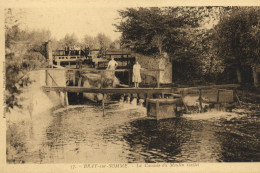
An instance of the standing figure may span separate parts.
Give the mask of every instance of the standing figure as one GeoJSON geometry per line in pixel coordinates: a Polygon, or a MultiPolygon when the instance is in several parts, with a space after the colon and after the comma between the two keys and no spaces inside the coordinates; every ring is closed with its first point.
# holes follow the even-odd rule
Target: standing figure
{"type": "Polygon", "coordinates": [[[113,57],[109,62],[107,68],[107,70],[111,70],[111,75],[115,76],[113,75],[115,75],[115,70],[118,65],[118,64],[114,59],[113,57]]]}
{"type": "Polygon", "coordinates": [[[132,81],[134,82],[135,86],[135,88],[139,88],[139,84],[141,81],[141,75],[140,74],[141,66],[138,62],[137,60],[135,64],[133,67],[133,72],[132,81]]]}

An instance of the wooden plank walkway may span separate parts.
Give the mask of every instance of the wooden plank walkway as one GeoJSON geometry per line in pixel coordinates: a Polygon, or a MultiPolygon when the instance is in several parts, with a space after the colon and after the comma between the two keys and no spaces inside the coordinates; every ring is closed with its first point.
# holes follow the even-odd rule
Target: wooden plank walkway
{"type": "Polygon", "coordinates": [[[80,93],[84,92],[89,93],[113,93],[124,94],[128,93],[133,94],[147,93],[154,94],[162,94],[177,93],[185,91],[196,90],[208,89],[219,88],[219,89],[224,88],[236,88],[240,86],[237,84],[228,84],[226,85],[215,85],[203,86],[184,88],[91,88],[72,86],[61,87],[57,86],[44,86],[41,88],[45,91],[50,91],[69,92],[73,92],[80,93]]]}

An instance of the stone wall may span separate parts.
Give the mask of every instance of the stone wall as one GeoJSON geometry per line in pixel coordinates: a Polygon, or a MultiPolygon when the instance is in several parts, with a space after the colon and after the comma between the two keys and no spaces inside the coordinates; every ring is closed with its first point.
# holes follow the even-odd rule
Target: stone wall
{"type": "Polygon", "coordinates": [[[160,83],[164,84],[165,83],[172,83],[172,65],[168,57],[166,56],[146,56],[138,54],[135,54],[135,56],[138,62],[140,63],[141,67],[147,69],[148,71],[143,70],[142,72],[141,70],[141,76],[144,84],[145,83],[156,83],[156,77],[158,73],[158,71],[152,71],[155,70],[159,70],[157,69],[164,70],[160,72],[160,83]]]}

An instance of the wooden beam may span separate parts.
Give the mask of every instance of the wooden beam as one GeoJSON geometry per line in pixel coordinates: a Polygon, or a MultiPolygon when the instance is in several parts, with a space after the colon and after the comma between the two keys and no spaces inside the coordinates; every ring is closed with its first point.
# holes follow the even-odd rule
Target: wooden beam
{"type": "Polygon", "coordinates": [[[170,104],[175,103],[175,104],[181,102],[181,99],[160,99],[160,101],[157,99],[148,99],[147,101],[150,103],[155,103],[156,105],[157,102],[166,104],[170,104]]]}
{"type": "Polygon", "coordinates": [[[76,87],[72,86],[62,87],[58,87],[54,86],[50,87],[46,86],[44,86],[41,88],[45,91],[52,91],[73,92],[80,93],[84,92],[89,93],[116,93],[120,94],[129,93],[131,94],[150,93],[160,94],[164,92],[165,93],[172,93],[172,89],[170,88],[101,88],[103,89],[98,88],[94,88],[76,87]]]}
{"type": "Polygon", "coordinates": [[[195,87],[179,88],[175,88],[175,91],[181,92],[182,91],[199,90],[200,89],[212,89],[217,88],[215,89],[222,88],[237,88],[241,86],[238,84],[226,84],[224,85],[215,85],[201,86],[195,87]]]}

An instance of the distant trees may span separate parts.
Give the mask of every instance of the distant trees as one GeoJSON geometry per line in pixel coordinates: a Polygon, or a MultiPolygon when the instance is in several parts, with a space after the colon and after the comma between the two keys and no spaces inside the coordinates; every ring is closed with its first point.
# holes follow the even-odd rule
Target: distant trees
{"type": "Polygon", "coordinates": [[[83,45],[86,47],[89,47],[91,49],[106,49],[110,48],[111,44],[113,43],[109,36],[108,36],[103,33],[99,33],[94,37],[93,37],[89,35],[85,35],[81,43],[83,45]]]}
{"type": "Polygon", "coordinates": [[[81,44],[83,47],[87,47],[91,49],[97,49],[101,50],[99,52],[99,56],[101,56],[101,57],[105,55],[106,50],[112,47],[113,49],[114,44],[110,38],[110,37],[107,36],[103,33],[99,33],[94,37],[87,35],[85,35],[81,43],[81,44]]]}
{"type": "Polygon", "coordinates": [[[120,49],[121,47],[121,43],[120,39],[117,39],[113,41],[110,45],[110,49],[120,49]]]}
{"type": "Polygon", "coordinates": [[[100,56],[104,56],[105,54],[105,53],[110,46],[112,42],[110,38],[104,34],[103,33],[99,33],[96,37],[99,47],[100,51],[100,56]]]}
{"type": "Polygon", "coordinates": [[[66,46],[71,47],[75,46],[79,44],[79,41],[76,35],[75,34],[75,33],[71,34],[66,34],[64,38],[60,39],[59,44],[61,48],[65,48],[66,46]]]}
{"type": "Polygon", "coordinates": [[[96,38],[88,35],[85,35],[83,39],[82,44],[83,45],[86,47],[90,48],[91,49],[97,48],[98,46],[98,42],[96,38]]]}

